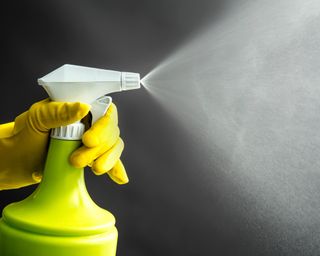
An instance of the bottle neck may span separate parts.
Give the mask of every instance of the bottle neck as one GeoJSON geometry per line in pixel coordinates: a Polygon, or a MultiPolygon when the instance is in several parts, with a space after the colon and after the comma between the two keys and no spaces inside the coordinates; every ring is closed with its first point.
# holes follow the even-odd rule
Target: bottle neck
{"type": "Polygon", "coordinates": [[[81,140],[83,134],[85,129],[85,125],[79,121],[72,124],[65,126],[58,127],[51,130],[51,138],[53,138],[63,140],[73,140],[71,141],[77,140],[81,140]]]}
{"type": "Polygon", "coordinates": [[[73,200],[75,200],[74,195],[77,195],[78,200],[82,197],[86,197],[88,196],[84,180],[84,170],[73,167],[69,162],[69,157],[73,151],[77,149],[81,145],[81,141],[77,140],[63,140],[59,139],[51,138],[42,180],[42,181],[37,190],[37,195],[44,198],[46,200],[54,195],[55,200],[68,200],[71,202],[63,202],[70,204],[74,203],[73,200]]]}

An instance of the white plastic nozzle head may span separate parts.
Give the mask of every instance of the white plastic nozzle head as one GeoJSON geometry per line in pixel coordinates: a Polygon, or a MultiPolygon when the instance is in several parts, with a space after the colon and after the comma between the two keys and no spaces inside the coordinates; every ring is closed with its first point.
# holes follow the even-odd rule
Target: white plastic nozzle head
{"type": "MultiPolygon", "coordinates": [[[[119,92],[125,90],[140,89],[140,75],[137,73],[114,71],[74,65],[66,64],[39,79],[38,78],[38,83],[46,90],[50,98],[55,101],[66,102],[83,102],[91,105],[91,111],[94,122],[102,116],[110,105],[112,101],[110,97],[103,97],[104,95],[115,92],[119,92]]],[[[66,128],[56,129],[53,133],[54,138],[73,139],[78,138],[78,130],[82,129],[78,123],[74,125],[66,128]],[[76,134],[72,133],[76,130],[76,134]],[[63,135],[67,133],[67,137],[63,135]]]]}
{"type": "Polygon", "coordinates": [[[75,65],[66,64],[55,70],[43,77],[38,79],[39,85],[43,86],[52,100],[57,101],[78,101],[90,104],[100,97],[110,93],[126,90],[139,89],[140,87],[140,75],[137,73],[113,71],[75,65]]]}
{"type": "Polygon", "coordinates": [[[107,94],[121,91],[121,72],[117,71],[99,69],[95,68],[66,64],[46,75],[38,80],[39,85],[43,86],[52,100],[57,101],[73,102],[78,101],[90,104],[100,97],[107,94]]]}
{"type": "Polygon", "coordinates": [[[122,90],[126,90],[139,89],[140,87],[140,74],[138,73],[126,72],[122,72],[121,75],[121,88],[122,90]]]}

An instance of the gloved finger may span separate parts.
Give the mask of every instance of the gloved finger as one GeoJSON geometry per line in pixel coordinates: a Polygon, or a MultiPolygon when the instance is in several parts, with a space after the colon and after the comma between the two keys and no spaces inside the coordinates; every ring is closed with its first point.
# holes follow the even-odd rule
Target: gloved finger
{"type": "Polygon", "coordinates": [[[95,147],[91,147],[83,146],[73,152],[70,157],[70,161],[72,165],[78,168],[82,168],[92,163],[93,161],[106,152],[116,143],[119,137],[119,128],[114,126],[113,125],[114,129],[113,131],[112,129],[109,135],[108,141],[95,147]]]}
{"type": "Polygon", "coordinates": [[[119,138],[112,148],[96,159],[93,164],[92,167],[93,172],[97,175],[101,175],[107,172],[113,168],[120,157],[124,148],[124,144],[123,139],[119,138]]]}
{"type": "Polygon", "coordinates": [[[116,163],[114,167],[109,171],[107,173],[112,180],[118,184],[125,184],[129,182],[129,180],[124,166],[121,160],[119,159],[116,163]]]}
{"type": "Polygon", "coordinates": [[[42,132],[46,132],[53,128],[70,124],[80,120],[88,114],[90,107],[88,104],[77,102],[54,102],[49,99],[45,99],[32,105],[29,111],[29,116],[28,121],[32,128],[37,131],[42,132]]]}
{"type": "Polygon", "coordinates": [[[11,136],[13,132],[14,126],[14,122],[9,122],[11,123],[8,123],[0,125],[0,138],[3,138],[11,136]]]}
{"type": "Polygon", "coordinates": [[[111,132],[111,131],[115,128],[113,127],[118,125],[118,119],[117,110],[116,106],[112,103],[108,109],[105,115],[96,121],[89,130],[85,132],[82,138],[82,140],[85,146],[89,147],[93,147],[97,146],[102,143],[106,143],[109,139],[111,132]]]}

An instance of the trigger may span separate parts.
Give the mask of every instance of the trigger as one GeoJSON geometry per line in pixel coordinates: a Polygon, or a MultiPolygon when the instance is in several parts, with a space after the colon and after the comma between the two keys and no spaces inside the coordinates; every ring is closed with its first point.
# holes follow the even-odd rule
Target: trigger
{"type": "Polygon", "coordinates": [[[112,98],[109,96],[102,96],[94,101],[91,105],[91,109],[90,111],[92,115],[92,124],[96,122],[100,117],[104,116],[112,102],[112,98]]]}

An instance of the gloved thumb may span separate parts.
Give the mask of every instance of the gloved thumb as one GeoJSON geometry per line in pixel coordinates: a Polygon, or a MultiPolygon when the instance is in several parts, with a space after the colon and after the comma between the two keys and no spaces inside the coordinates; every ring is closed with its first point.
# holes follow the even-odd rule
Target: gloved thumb
{"type": "Polygon", "coordinates": [[[61,126],[65,126],[80,120],[87,115],[90,109],[90,105],[84,103],[76,102],[54,102],[49,100],[51,99],[47,99],[36,103],[32,105],[29,111],[29,116],[28,120],[32,128],[38,131],[42,132],[46,132],[53,128],[61,126]]]}

